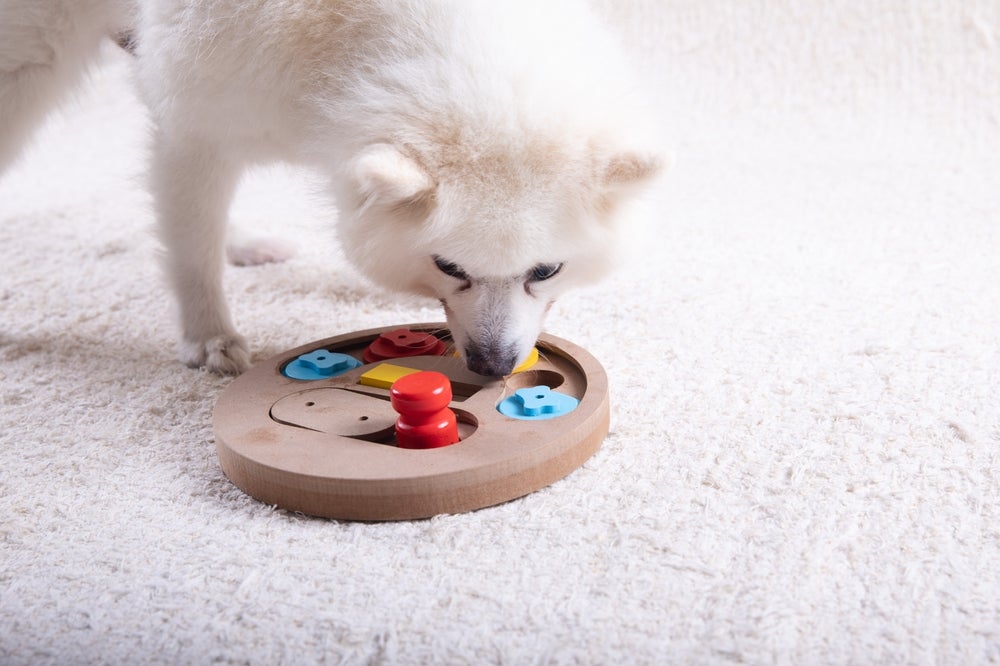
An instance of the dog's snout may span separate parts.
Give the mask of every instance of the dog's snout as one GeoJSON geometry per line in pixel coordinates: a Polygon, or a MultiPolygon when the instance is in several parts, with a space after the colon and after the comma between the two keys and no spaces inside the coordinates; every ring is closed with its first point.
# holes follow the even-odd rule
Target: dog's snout
{"type": "Polygon", "coordinates": [[[499,349],[495,348],[481,349],[474,347],[466,347],[465,352],[466,365],[469,369],[478,374],[488,376],[502,376],[510,374],[517,365],[518,357],[516,350],[512,347],[499,349]]]}

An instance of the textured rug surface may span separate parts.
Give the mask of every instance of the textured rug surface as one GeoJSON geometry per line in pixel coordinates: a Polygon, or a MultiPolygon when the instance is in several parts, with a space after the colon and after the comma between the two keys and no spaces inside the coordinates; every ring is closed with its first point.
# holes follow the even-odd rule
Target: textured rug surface
{"type": "MultiPolygon", "coordinates": [[[[633,260],[605,284],[561,300],[546,328],[587,348],[603,362],[612,384],[612,430],[599,452],[578,471],[546,489],[494,508],[412,522],[364,524],[311,518],[261,504],[229,484],[216,459],[210,411],[229,381],[176,363],[173,307],[160,276],[149,201],[142,186],[147,134],[143,110],[128,87],[128,59],[109,50],[106,65],[42,131],[29,152],[0,184],[0,664],[148,663],[995,663],[1000,661],[1000,110],[1000,4],[994,0],[894,2],[607,1],[603,5],[646,75],[677,163],[650,199],[651,220],[633,260]]],[[[249,177],[232,211],[242,226],[287,234],[301,249],[288,263],[226,271],[236,318],[260,359],[308,341],[368,327],[441,318],[434,304],[374,291],[355,276],[328,231],[336,214],[313,196],[313,175],[277,166],[249,177]]]]}

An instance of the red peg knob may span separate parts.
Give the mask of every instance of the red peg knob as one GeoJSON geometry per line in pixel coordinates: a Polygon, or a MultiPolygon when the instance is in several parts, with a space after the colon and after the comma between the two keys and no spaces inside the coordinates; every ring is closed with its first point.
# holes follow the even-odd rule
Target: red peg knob
{"type": "Polygon", "coordinates": [[[451,382],[445,374],[432,371],[422,371],[407,375],[395,381],[390,390],[390,400],[393,407],[400,415],[396,423],[397,442],[400,448],[415,449],[438,448],[459,442],[456,416],[448,406],[452,398],[451,382]]]}

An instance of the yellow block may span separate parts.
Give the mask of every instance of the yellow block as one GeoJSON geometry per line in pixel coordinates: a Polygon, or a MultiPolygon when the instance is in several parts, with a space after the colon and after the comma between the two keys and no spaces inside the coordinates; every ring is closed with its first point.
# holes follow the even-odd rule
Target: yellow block
{"type": "Polygon", "coordinates": [[[511,374],[525,371],[529,369],[537,363],[539,359],[539,353],[537,348],[532,348],[532,349],[525,361],[514,369],[511,374]]]}
{"type": "Polygon", "coordinates": [[[393,383],[401,377],[418,372],[419,370],[402,366],[395,365],[388,363],[382,363],[369,370],[362,374],[359,380],[360,384],[368,386],[386,389],[390,389],[393,383]]]}

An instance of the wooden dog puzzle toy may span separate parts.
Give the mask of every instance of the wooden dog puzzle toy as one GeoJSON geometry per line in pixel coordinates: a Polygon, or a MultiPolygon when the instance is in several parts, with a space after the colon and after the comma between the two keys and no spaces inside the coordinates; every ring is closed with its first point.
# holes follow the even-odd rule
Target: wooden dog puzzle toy
{"type": "Polygon", "coordinates": [[[444,324],[420,324],[355,332],[307,344],[260,363],[233,381],[221,394],[213,413],[217,452],[223,472],[239,489],[266,503],[312,515],[349,520],[403,520],[474,510],[520,497],[555,482],[579,467],[597,450],[610,429],[607,377],[600,363],[584,349],[558,337],[542,333],[532,356],[508,377],[485,377],[469,371],[462,360],[451,353],[453,343],[444,324]]]}

